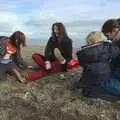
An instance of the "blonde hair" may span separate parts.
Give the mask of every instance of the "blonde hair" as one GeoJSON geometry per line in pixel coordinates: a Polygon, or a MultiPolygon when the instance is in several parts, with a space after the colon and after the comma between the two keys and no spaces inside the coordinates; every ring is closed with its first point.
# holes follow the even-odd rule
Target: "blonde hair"
{"type": "Polygon", "coordinates": [[[92,32],[89,34],[88,35],[86,38],[87,45],[93,44],[98,42],[101,41],[102,41],[102,33],[99,31],[96,31],[92,32]]]}

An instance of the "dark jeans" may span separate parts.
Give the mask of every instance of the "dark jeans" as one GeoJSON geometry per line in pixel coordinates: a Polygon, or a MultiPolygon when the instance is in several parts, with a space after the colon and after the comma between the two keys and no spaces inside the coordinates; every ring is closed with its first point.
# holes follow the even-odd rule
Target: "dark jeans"
{"type": "Polygon", "coordinates": [[[106,80],[101,83],[101,87],[109,93],[109,94],[114,95],[120,97],[120,79],[112,78],[110,80],[106,80]]]}
{"type": "Polygon", "coordinates": [[[117,68],[113,70],[112,73],[113,78],[115,78],[119,80],[120,80],[120,68],[117,68]]]}

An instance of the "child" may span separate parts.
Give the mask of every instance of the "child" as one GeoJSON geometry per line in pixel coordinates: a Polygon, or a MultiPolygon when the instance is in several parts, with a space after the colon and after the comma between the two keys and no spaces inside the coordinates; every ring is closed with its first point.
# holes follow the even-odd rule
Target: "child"
{"type": "Polygon", "coordinates": [[[110,60],[118,55],[119,55],[120,51],[118,47],[117,46],[112,44],[108,42],[103,41],[102,38],[101,32],[100,32],[94,31],[96,32],[91,32],[87,37],[87,45],[82,47],[82,50],[77,52],[77,55],[81,65],[84,69],[83,74],[80,81],[79,82],[79,87],[81,83],[84,84],[83,93],[86,96],[92,97],[95,96],[99,96],[102,92],[106,92],[120,97],[120,87],[119,89],[120,84],[119,80],[113,80],[111,77],[110,60]]]}
{"type": "Polygon", "coordinates": [[[16,54],[16,47],[12,45],[10,39],[6,38],[8,39],[4,38],[6,39],[1,38],[4,40],[1,41],[1,45],[4,45],[3,49],[5,53],[3,54],[5,55],[1,56],[0,63],[0,74],[4,74],[3,73],[11,71],[13,74],[14,72],[14,74],[20,82],[25,82],[25,80],[22,76],[19,71],[19,69],[16,65],[12,59],[12,56],[15,52],[16,54]]]}

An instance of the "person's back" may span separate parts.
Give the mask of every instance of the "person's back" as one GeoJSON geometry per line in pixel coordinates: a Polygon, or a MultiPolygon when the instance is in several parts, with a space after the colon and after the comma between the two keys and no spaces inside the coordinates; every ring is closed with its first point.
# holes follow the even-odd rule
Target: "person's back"
{"type": "Polygon", "coordinates": [[[78,59],[81,65],[84,69],[82,77],[79,83],[83,82],[81,83],[83,84],[84,82],[85,87],[84,92],[85,90],[84,95],[86,94],[86,96],[95,96],[101,94],[101,86],[104,80],[105,81],[111,79],[111,75],[110,62],[111,58],[115,57],[120,54],[118,53],[120,52],[118,47],[115,45],[108,42],[103,41],[101,37],[101,33],[99,32],[91,32],[93,33],[89,34],[87,39],[88,45],[89,43],[91,44],[83,47],[82,46],[82,50],[77,52],[78,59]],[[90,39],[90,43],[89,41],[90,39]]]}
{"type": "Polygon", "coordinates": [[[109,45],[111,45],[107,42],[101,41],[101,42],[91,45],[83,47],[81,51],[77,52],[77,55],[81,65],[82,66],[84,67],[83,75],[82,78],[83,82],[87,83],[88,85],[93,84],[97,84],[101,80],[109,79],[110,77],[110,73],[111,73],[109,61],[110,56],[109,51],[109,45]]]}

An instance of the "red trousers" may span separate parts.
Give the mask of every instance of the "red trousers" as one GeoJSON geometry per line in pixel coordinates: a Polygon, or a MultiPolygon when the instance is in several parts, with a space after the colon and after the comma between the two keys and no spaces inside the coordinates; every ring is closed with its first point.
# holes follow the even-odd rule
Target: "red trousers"
{"type": "Polygon", "coordinates": [[[52,62],[51,61],[52,67],[48,72],[45,68],[45,59],[43,55],[36,53],[32,55],[32,58],[35,62],[36,63],[40,66],[40,69],[34,72],[31,72],[26,75],[26,80],[32,80],[30,81],[36,80],[40,78],[50,74],[51,73],[55,73],[60,72],[61,66],[60,62],[57,60],[56,60],[52,62]]]}

